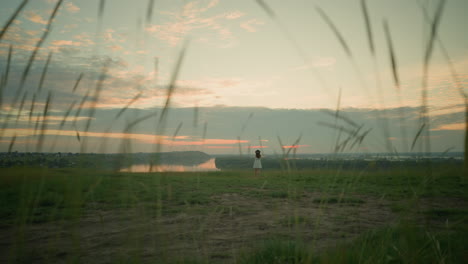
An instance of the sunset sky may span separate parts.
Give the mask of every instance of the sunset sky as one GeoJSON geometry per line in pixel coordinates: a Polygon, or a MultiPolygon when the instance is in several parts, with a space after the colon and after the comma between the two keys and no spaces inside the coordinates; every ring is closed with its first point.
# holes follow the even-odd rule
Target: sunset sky
{"type": "MultiPolygon", "coordinates": [[[[2,91],[0,152],[11,150],[30,151],[94,152],[200,150],[209,153],[252,153],[251,148],[263,148],[266,153],[282,153],[281,144],[286,149],[300,139],[294,147],[301,153],[320,153],[334,151],[334,146],[355,132],[364,139],[351,147],[354,138],[340,151],[361,152],[407,151],[421,126],[419,119],[421,102],[424,56],[439,0],[378,0],[366,1],[376,56],[371,53],[361,1],[355,0],[263,0],[201,0],[197,1],[181,0],[106,0],[100,17],[100,0],[64,0],[60,5],[48,36],[39,49],[22,88],[21,79],[29,59],[46,28],[57,0],[36,0],[28,2],[0,40],[0,71],[2,75],[2,91]],[[185,55],[182,59],[166,121],[160,122],[170,83],[179,57],[185,46],[185,55]],[[395,87],[383,21],[388,23],[395,56],[400,87],[395,87]],[[348,53],[321,14],[321,9],[331,19],[345,41],[348,53]],[[344,117],[336,119],[333,114],[338,104],[344,117]],[[148,118],[126,130],[127,125],[143,117],[148,118]],[[105,71],[101,89],[97,88],[102,71],[105,71]],[[49,93],[51,97],[45,118],[44,110],[49,93]],[[51,57],[45,76],[44,69],[49,53],[51,57]],[[10,46],[12,50],[11,64],[7,67],[10,46]],[[131,103],[129,109],[119,116],[119,111],[131,103]],[[78,86],[73,90],[79,75],[83,74],[78,86]],[[343,127],[345,132],[339,133],[335,127],[343,127]]],[[[465,100],[460,93],[468,93],[468,35],[463,31],[468,23],[468,0],[448,0],[444,6],[429,67],[427,85],[430,123],[422,128],[430,138],[433,151],[463,151],[465,100]],[[456,85],[440,44],[447,50],[460,84],[456,85]]],[[[5,24],[23,0],[11,0],[0,3],[0,27],[5,24]]]]}

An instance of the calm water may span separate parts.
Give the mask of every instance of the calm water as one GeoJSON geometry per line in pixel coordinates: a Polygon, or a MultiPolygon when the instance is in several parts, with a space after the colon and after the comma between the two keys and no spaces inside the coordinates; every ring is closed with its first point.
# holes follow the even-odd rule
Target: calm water
{"type": "MultiPolygon", "coordinates": [[[[163,165],[165,164],[158,165],[154,165],[151,169],[152,172],[190,172],[213,171],[220,171],[216,167],[215,163],[215,159],[213,158],[204,163],[196,165],[191,166],[179,165],[163,165]]],[[[133,165],[128,168],[121,169],[121,172],[150,172],[150,165],[146,164],[139,164],[137,165],[133,165]]]]}

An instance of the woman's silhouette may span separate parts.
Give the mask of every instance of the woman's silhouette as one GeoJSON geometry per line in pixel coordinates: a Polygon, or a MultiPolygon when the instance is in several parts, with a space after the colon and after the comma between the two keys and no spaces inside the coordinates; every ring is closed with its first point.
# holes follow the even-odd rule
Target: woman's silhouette
{"type": "Polygon", "coordinates": [[[255,153],[255,157],[253,167],[255,172],[255,176],[259,175],[260,169],[262,169],[261,158],[260,150],[256,150],[255,153]]]}

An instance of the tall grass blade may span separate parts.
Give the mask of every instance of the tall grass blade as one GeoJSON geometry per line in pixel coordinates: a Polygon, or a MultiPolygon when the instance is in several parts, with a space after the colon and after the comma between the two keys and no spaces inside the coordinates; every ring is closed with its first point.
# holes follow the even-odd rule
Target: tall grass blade
{"type": "MultiPolygon", "coordinates": [[[[460,96],[466,100],[468,99],[468,95],[464,91],[464,89],[462,83],[459,78],[459,74],[456,71],[451,58],[443,42],[436,32],[435,35],[435,39],[437,42],[444,57],[447,62],[453,80],[456,86],[459,90],[460,96]]],[[[421,5],[421,8],[426,21],[431,25],[432,23],[426,8],[425,7],[421,5]]]]}
{"type": "Polygon", "coordinates": [[[335,25],[329,17],[320,7],[316,6],[316,9],[319,14],[326,23],[331,29],[339,41],[342,47],[348,56],[352,58],[353,56],[351,51],[346,41],[335,25]]]}
{"type": "MultiPolygon", "coordinates": [[[[382,89],[380,73],[379,69],[379,65],[376,57],[374,40],[372,30],[372,25],[370,21],[370,18],[367,6],[367,0],[361,0],[361,8],[363,13],[369,45],[370,53],[372,57],[374,66],[374,73],[376,81],[377,94],[382,108],[384,117],[382,118],[379,111],[375,111],[377,121],[382,124],[383,134],[386,147],[388,152],[391,152],[391,144],[390,139],[389,128],[386,111],[382,89]]],[[[408,147],[406,143],[403,143],[404,147],[408,147]]],[[[402,123],[400,127],[404,127],[402,123]]],[[[406,136],[404,136],[404,140],[406,140],[406,136]]]]}
{"type": "Polygon", "coordinates": [[[360,125],[359,125],[350,118],[344,115],[344,113],[339,111],[339,109],[335,110],[334,112],[328,109],[320,109],[320,113],[321,112],[328,115],[335,117],[335,122],[336,124],[337,120],[342,120],[352,126],[356,128],[360,127],[360,125]]]}
{"type": "Polygon", "coordinates": [[[16,140],[17,134],[16,136],[16,132],[10,142],[8,149],[8,153],[11,153],[16,140]]]}
{"type": "Polygon", "coordinates": [[[159,58],[157,57],[155,57],[154,62],[154,79],[155,87],[157,87],[159,82],[159,58]]]}
{"type": "MultiPolygon", "coordinates": [[[[421,95],[422,99],[421,122],[429,127],[428,108],[427,98],[428,98],[427,84],[429,65],[430,60],[432,53],[436,35],[443,11],[444,6],[446,1],[444,0],[440,0],[437,8],[435,13],[434,20],[432,21],[429,39],[426,48],[424,58],[423,68],[422,85],[422,93],[421,95]]],[[[425,151],[430,153],[430,137],[429,135],[430,129],[426,129],[426,138],[425,151]]]]}
{"type": "Polygon", "coordinates": [[[154,4],[154,0],[149,0],[148,2],[146,18],[146,23],[149,24],[151,22],[153,13],[154,4]]]}
{"type": "MultiPolygon", "coordinates": [[[[174,92],[176,88],[176,83],[185,55],[188,44],[188,40],[186,40],[183,45],[178,57],[175,67],[172,72],[170,80],[167,91],[165,103],[161,114],[157,123],[157,129],[156,133],[158,137],[155,146],[155,152],[160,152],[161,148],[161,142],[162,138],[158,135],[163,135],[165,128],[166,120],[169,110],[172,97],[174,92]]],[[[151,172],[153,169],[154,162],[150,163],[149,171],[151,172]]]]}
{"type": "Polygon", "coordinates": [[[411,150],[413,150],[417,141],[426,125],[427,124],[423,123],[416,134],[414,138],[411,146],[411,150]]]}
{"type": "Polygon", "coordinates": [[[59,0],[56,4],[51,14],[47,23],[46,28],[43,34],[37,43],[34,49],[22,74],[21,79],[20,87],[18,93],[19,91],[20,93],[23,88],[26,78],[27,78],[32,65],[36,57],[39,50],[48,36],[51,30],[53,20],[55,17],[59,9],[63,2],[63,0],[59,0]]]}
{"type": "Polygon", "coordinates": [[[277,17],[275,13],[270,7],[270,6],[266,4],[263,0],[256,0],[256,1],[261,7],[271,18],[276,19],[277,19],[277,17]]]}
{"type": "Polygon", "coordinates": [[[204,142],[206,138],[208,125],[207,121],[205,121],[204,124],[202,136],[202,141],[204,142]]]}
{"type": "MultiPolygon", "coordinates": [[[[71,105],[70,105],[65,113],[65,114],[62,119],[59,126],[59,130],[62,130],[67,120],[77,101],[75,100],[74,100],[71,105]]],[[[59,137],[61,136],[61,131],[58,131],[60,132],[56,134],[54,138],[54,140],[51,145],[50,152],[53,152],[54,149],[59,137]]]]}
{"type": "Polygon", "coordinates": [[[39,129],[39,124],[41,119],[41,115],[37,115],[34,129],[34,135],[37,135],[38,127],[39,129]]]}
{"type": "MultiPolygon", "coordinates": [[[[398,72],[398,66],[393,45],[391,33],[388,24],[387,20],[383,20],[383,25],[386,37],[390,62],[394,84],[396,88],[398,95],[398,99],[400,103],[401,107],[399,109],[400,129],[401,135],[403,139],[403,145],[406,149],[408,145],[407,138],[407,134],[406,129],[404,124],[404,120],[405,112],[402,106],[401,91],[401,84],[398,72]]],[[[386,112],[386,110],[383,111],[386,112]]]]}
{"type": "Polygon", "coordinates": [[[114,119],[116,120],[117,119],[134,103],[142,96],[142,92],[139,92],[136,96],[129,101],[126,106],[119,111],[116,115],[114,119]]]}
{"type": "MultiPolygon", "coordinates": [[[[338,124],[338,119],[340,111],[341,101],[342,92],[342,88],[340,85],[339,89],[337,101],[337,104],[336,109],[334,114],[330,111],[331,115],[332,113],[334,117],[334,125],[337,126],[338,124]]],[[[336,152],[337,146],[341,138],[341,131],[338,131],[338,133],[336,137],[335,144],[335,151],[333,152],[336,152]]]]}
{"type": "Polygon", "coordinates": [[[8,20],[3,26],[1,31],[0,32],[0,43],[3,38],[5,33],[6,33],[13,22],[19,14],[24,8],[29,1],[30,0],[24,0],[16,9],[15,11],[8,20]]]}
{"type": "Polygon", "coordinates": [[[372,56],[375,56],[375,50],[373,36],[371,24],[368,10],[366,2],[366,0],[361,0],[361,7],[363,14],[366,27],[366,31],[369,45],[369,48],[371,52],[372,56]]]}
{"type": "Polygon", "coordinates": [[[104,81],[105,81],[110,61],[106,61],[101,71],[101,73],[97,82],[96,86],[91,105],[89,111],[88,116],[89,118],[86,123],[85,128],[85,132],[88,132],[92,121],[94,117],[96,109],[97,104],[99,100],[101,91],[102,91],[104,81]]]}
{"type": "Polygon", "coordinates": [[[183,122],[180,122],[174,132],[172,137],[172,141],[174,141],[183,125],[183,122]]]}
{"type": "Polygon", "coordinates": [[[390,64],[391,62],[393,81],[395,82],[395,86],[399,89],[400,89],[400,80],[398,77],[397,67],[397,63],[395,57],[395,53],[393,49],[392,37],[389,30],[387,20],[384,20],[383,25],[384,25],[385,35],[387,41],[388,47],[388,53],[390,57],[390,64]]]}
{"type": "Polygon", "coordinates": [[[356,140],[351,147],[352,149],[353,147],[357,142],[359,146],[363,141],[366,137],[373,129],[371,128],[367,130],[360,135],[356,137],[356,140]]]}
{"type": "MultiPolygon", "coordinates": [[[[465,104],[465,122],[464,155],[464,163],[465,171],[465,175],[468,175],[468,94],[464,90],[462,83],[458,77],[459,76],[455,69],[454,65],[444,44],[435,31],[433,33],[433,38],[437,41],[443,56],[447,62],[453,80],[461,96],[464,100],[465,104]]],[[[432,23],[426,8],[422,5],[420,5],[425,19],[430,25],[435,25],[432,23]]],[[[430,27],[434,29],[434,26],[430,27]]],[[[441,15],[441,10],[439,15],[441,15]]]]}
{"type": "Polygon", "coordinates": [[[62,129],[65,124],[66,121],[71,112],[74,107],[76,103],[76,100],[72,102],[72,103],[67,110],[60,124],[60,129],[62,129]]]}
{"type": "Polygon", "coordinates": [[[101,21],[102,19],[105,8],[105,0],[100,0],[98,12],[98,17],[101,21]]]}
{"type": "Polygon", "coordinates": [[[321,126],[327,127],[338,130],[344,132],[345,132],[351,136],[355,134],[355,130],[350,129],[340,125],[331,124],[327,122],[322,121],[318,121],[317,124],[321,126]]]}
{"type": "Polygon", "coordinates": [[[76,126],[76,123],[79,116],[89,96],[90,92],[90,90],[88,90],[84,97],[82,99],[75,114],[73,125],[76,126]]]}
{"type": "Polygon", "coordinates": [[[330,18],[320,7],[316,6],[316,9],[319,14],[325,22],[330,28],[340,43],[342,47],[349,59],[352,65],[358,79],[363,89],[369,94],[369,90],[364,79],[356,61],[353,57],[353,55],[344,37],[330,18]]]}
{"type": "Polygon", "coordinates": [[[47,72],[52,56],[52,54],[54,53],[50,52],[47,59],[46,63],[43,69],[43,71],[40,80],[38,89],[38,93],[40,93],[42,89],[45,78],[46,78],[47,72]]]}
{"type": "Polygon", "coordinates": [[[277,135],[277,139],[279,144],[282,151],[283,158],[284,157],[286,157],[286,153],[285,150],[284,145],[279,135],[277,135]]]}
{"type": "Polygon", "coordinates": [[[53,95],[51,91],[49,91],[44,109],[42,120],[42,124],[36,149],[36,152],[41,152],[42,148],[44,144],[45,138],[45,133],[47,129],[47,123],[48,125],[47,118],[48,114],[51,106],[52,96],[53,95]]]}
{"type": "Polygon", "coordinates": [[[301,133],[291,146],[286,153],[286,157],[288,157],[291,151],[291,150],[296,149],[302,137],[302,135],[301,133]]]}
{"type": "Polygon", "coordinates": [[[153,112],[146,115],[136,119],[128,123],[125,128],[124,131],[128,132],[129,131],[135,126],[140,123],[148,119],[157,115],[159,113],[155,112],[153,112]]]}
{"type": "Polygon", "coordinates": [[[400,89],[400,82],[397,70],[397,64],[393,47],[392,39],[390,31],[386,20],[384,20],[383,25],[387,42],[388,47],[389,51],[389,55],[391,64],[392,74],[395,85],[398,90],[400,89]]]}
{"type": "Polygon", "coordinates": [[[13,51],[13,47],[11,44],[9,47],[7,59],[7,63],[5,72],[5,76],[3,82],[3,86],[6,87],[7,83],[8,83],[10,70],[11,64],[12,55],[13,51]]]}
{"type": "Polygon", "coordinates": [[[0,109],[3,102],[3,92],[4,88],[6,88],[9,78],[9,75],[11,63],[12,54],[13,50],[13,46],[10,44],[8,52],[7,61],[6,66],[5,73],[2,73],[0,81],[0,109]]]}
{"type": "Polygon", "coordinates": [[[37,96],[35,92],[33,95],[33,96],[30,109],[29,116],[29,122],[31,122],[34,111],[36,99],[36,95],[37,96]]]}
{"type": "Polygon", "coordinates": [[[28,93],[26,91],[23,96],[21,101],[20,104],[17,115],[16,119],[16,123],[18,122],[20,117],[21,117],[22,113],[26,98],[28,93]]]}
{"type": "Polygon", "coordinates": [[[165,122],[169,109],[171,101],[174,91],[176,87],[176,81],[178,78],[179,73],[184,59],[188,42],[185,42],[181,51],[180,52],[177,62],[173,71],[172,74],[168,88],[166,99],[162,112],[160,116],[158,124],[162,124],[162,122],[165,122]]]}
{"type": "Polygon", "coordinates": [[[243,153],[241,143],[241,137],[239,136],[237,136],[238,143],[239,153],[240,156],[243,156],[243,153]]]}
{"type": "MultiPolygon", "coordinates": [[[[257,0],[256,2],[278,26],[286,38],[291,44],[301,59],[307,64],[309,64],[311,60],[307,53],[303,50],[299,44],[275,13],[271,7],[262,0],[257,0]]],[[[314,67],[310,67],[311,72],[319,83],[321,88],[330,96],[331,96],[330,90],[327,83],[324,79],[319,73],[319,72],[314,69],[314,67]]]]}
{"type": "Polygon", "coordinates": [[[465,127],[464,150],[464,165],[465,175],[468,175],[468,100],[465,100],[465,127]]]}
{"type": "Polygon", "coordinates": [[[3,95],[4,85],[5,87],[4,83],[5,75],[2,73],[0,77],[0,109],[2,108],[3,100],[3,95]]]}
{"type": "Polygon", "coordinates": [[[242,135],[245,130],[246,129],[249,122],[252,118],[255,115],[253,114],[255,113],[251,112],[246,120],[242,125],[241,129],[241,133],[240,131],[241,135],[242,135]]]}
{"type": "Polygon", "coordinates": [[[193,116],[193,127],[196,128],[198,127],[198,121],[199,111],[199,107],[197,106],[194,107],[193,116]]]}
{"type": "Polygon", "coordinates": [[[84,75],[84,73],[81,73],[77,79],[73,88],[72,92],[74,93],[77,89],[84,75]]]}
{"type": "MultiPolygon", "coordinates": [[[[438,26],[439,26],[446,0],[440,0],[435,14],[434,19],[432,22],[430,31],[430,35],[425,53],[424,60],[424,67],[427,71],[428,66],[433,50],[434,43],[437,35],[438,26]]],[[[426,77],[428,76],[423,76],[426,77]]]]}
{"type": "Polygon", "coordinates": [[[282,152],[281,165],[282,169],[284,169],[284,163],[286,166],[286,170],[288,173],[289,174],[291,170],[291,169],[288,157],[289,151],[287,154],[285,147],[285,146],[282,141],[279,135],[277,135],[277,139],[280,146],[282,152]]]}

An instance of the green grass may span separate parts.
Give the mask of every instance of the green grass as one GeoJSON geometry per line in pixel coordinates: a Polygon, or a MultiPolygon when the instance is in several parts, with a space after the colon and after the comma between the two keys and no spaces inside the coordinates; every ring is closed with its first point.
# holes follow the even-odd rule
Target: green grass
{"type": "Polygon", "coordinates": [[[321,253],[312,251],[303,243],[299,241],[271,240],[260,243],[254,250],[248,251],[241,257],[240,263],[357,263],[465,263],[468,259],[467,255],[468,251],[463,241],[466,236],[466,230],[458,230],[452,233],[442,232],[434,233],[423,228],[412,225],[401,224],[394,227],[387,227],[368,232],[360,236],[352,242],[342,243],[321,253]]]}
{"type": "Polygon", "coordinates": [[[132,207],[136,203],[147,204],[159,199],[171,205],[198,204],[208,204],[214,202],[212,196],[224,193],[240,193],[248,197],[282,199],[298,197],[307,193],[320,192],[330,196],[314,198],[313,203],[365,203],[364,199],[353,197],[353,194],[368,195],[393,199],[406,199],[414,197],[436,197],[468,199],[467,186],[464,182],[461,173],[443,169],[434,172],[434,179],[428,180],[422,172],[412,171],[399,173],[394,171],[376,172],[364,172],[350,171],[337,174],[332,171],[299,171],[287,176],[277,172],[266,173],[262,176],[256,178],[249,172],[219,172],[146,174],[114,173],[103,171],[92,171],[73,169],[28,169],[3,169],[0,183],[2,200],[1,213],[3,221],[14,214],[17,208],[34,206],[43,210],[55,210],[64,211],[71,206],[80,208],[92,203],[103,209],[109,208],[132,207]]]}
{"type": "Polygon", "coordinates": [[[424,171],[411,170],[371,171],[338,171],[316,170],[285,173],[278,171],[265,172],[259,177],[254,177],[252,172],[242,171],[178,173],[117,173],[106,171],[71,169],[43,169],[21,168],[1,169],[0,184],[0,228],[12,233],[11,240],[3,241],[8,247],[10,262],[25,263],[48,259],[67,259],[71,261],[85,261],[88,253],[84,251],[86,238],[81,232],[94,225],[102,225],[104,232],[117,232],[119,238],[97,244],[98,250],[114,249],[116,241],[125,250],[112,258],[115,263],[144,263],[150,260],[180,263],[185,263],[198,255],[196,263],[228,262],[253,263],[429,263],[437,262],[456,263],[465,260],[466,246],[460,242],[468,233],[466,223],[468,212],[464,207],[468,199],[463,175],[454,168],[434,168],[431,179],[427,179],[424,171]],[[49,251],[37,255],[38,247],[28,248],[29,230],[40,228],[51,229],[55,226],[64,228],[53,237],[51,231],[34,231],[47,237],[49,251]],[[387,212],[395,213],[393,221],[385,222],[385,216],[380,220],[386,223],[367,228],[358,226],[359,219],[366,220],[367,210],[378,210],[388,206],[387,212]],[[228,251],[219,249],[211,235],[219,231],[231,235],[220,241],[237,240],[260,231],[246,242],[252,246],[247,249],[233,242],[228,251]],[[181,243],[183,255],[174,255],[171,247],[176,247],[181,243]],[[63,236],[70,236],[70,245],[60,245],[63,236]],[[334,239],[324,247],[319,245],[330,236],[334,239]],[[331,224],[329,230],[321,226],[331,224]]]}

